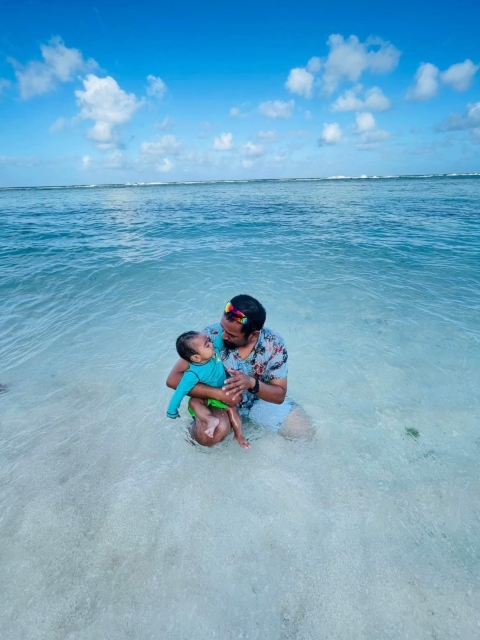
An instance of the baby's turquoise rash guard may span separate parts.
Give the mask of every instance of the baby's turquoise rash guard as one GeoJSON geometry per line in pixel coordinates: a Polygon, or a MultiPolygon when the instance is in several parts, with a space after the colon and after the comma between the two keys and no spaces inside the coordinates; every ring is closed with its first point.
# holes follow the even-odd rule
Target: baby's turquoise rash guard
{"type": "Polygon", "coordinates": [[[223,363],[217,353],[205,364],[198,364],[190,363],[189,369],[186,370],[169,404],[166,415],[173,419],[179,417],[178,409],[185,395],[187,395],[196,384],[202,383],[212,387],[219,388],[223,386],[227,376],[223,363]]]}

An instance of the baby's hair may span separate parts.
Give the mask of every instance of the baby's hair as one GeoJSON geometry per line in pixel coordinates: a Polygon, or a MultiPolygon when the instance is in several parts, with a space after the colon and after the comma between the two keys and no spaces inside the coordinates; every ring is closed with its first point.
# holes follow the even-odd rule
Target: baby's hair
{"type": "Polygon", "coordinates": [[[197,354],[196,350],[191,346],[192,340],[200,334],[195,331],[189,331],[182,334],[177,338],[176,343],[176,347],[178,355],[183,359],[190,362],[192,356],[197,354]]]}

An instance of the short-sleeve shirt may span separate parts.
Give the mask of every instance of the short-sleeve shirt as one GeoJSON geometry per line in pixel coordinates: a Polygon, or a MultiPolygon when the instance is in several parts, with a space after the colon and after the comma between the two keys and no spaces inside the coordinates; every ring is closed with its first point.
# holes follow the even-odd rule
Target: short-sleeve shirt
{"type": "MultiPolygon", "coordinates": [[[[224,345],[222,338],[222,328],[220,324],[214,324],[206,328],[205,332],[212,341],[226,369],[235,369],[249,376],[253,376],[268,384],[273,380],[285,378],[288,374],[288,356],[285,344],[281,336],[277,333],[265,327],[260,332],[256,345],[246,359],[241,358],[237,349],[227,349],[224,345]]],[[[249,411],[259,398],[247,391],[243,395],[242,401],[238,405],[239,409],[249,411]]]]}

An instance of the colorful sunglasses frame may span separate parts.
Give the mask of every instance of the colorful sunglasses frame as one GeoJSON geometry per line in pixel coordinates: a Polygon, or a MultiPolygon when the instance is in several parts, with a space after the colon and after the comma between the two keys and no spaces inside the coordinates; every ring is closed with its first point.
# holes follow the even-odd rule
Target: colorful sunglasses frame
{"type": "Polygon", "coordinates": [[[224,311],[225,314],[232,314],[232,319],[241,324],[245,324],[249,321],[245,314],[237,309],[232,305],[230,301],[226,305],[224,311]]]}

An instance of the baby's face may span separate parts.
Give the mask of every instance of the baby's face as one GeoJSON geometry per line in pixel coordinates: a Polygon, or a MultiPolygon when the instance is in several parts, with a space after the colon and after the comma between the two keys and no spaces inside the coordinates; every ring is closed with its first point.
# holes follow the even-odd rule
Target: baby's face
{"type": "MultiPolygon", "coordinates": [[[[205,333],[201,333],[192,340],[191,345],[195,350],[199,357],[201,362],[205,362],[209,360],[213,357],[214,353],[214,348],[212,343],[209,337],[205,333]]],[[[196,358],[192,358],[193,363],[198,359],[196,358]]]]}

